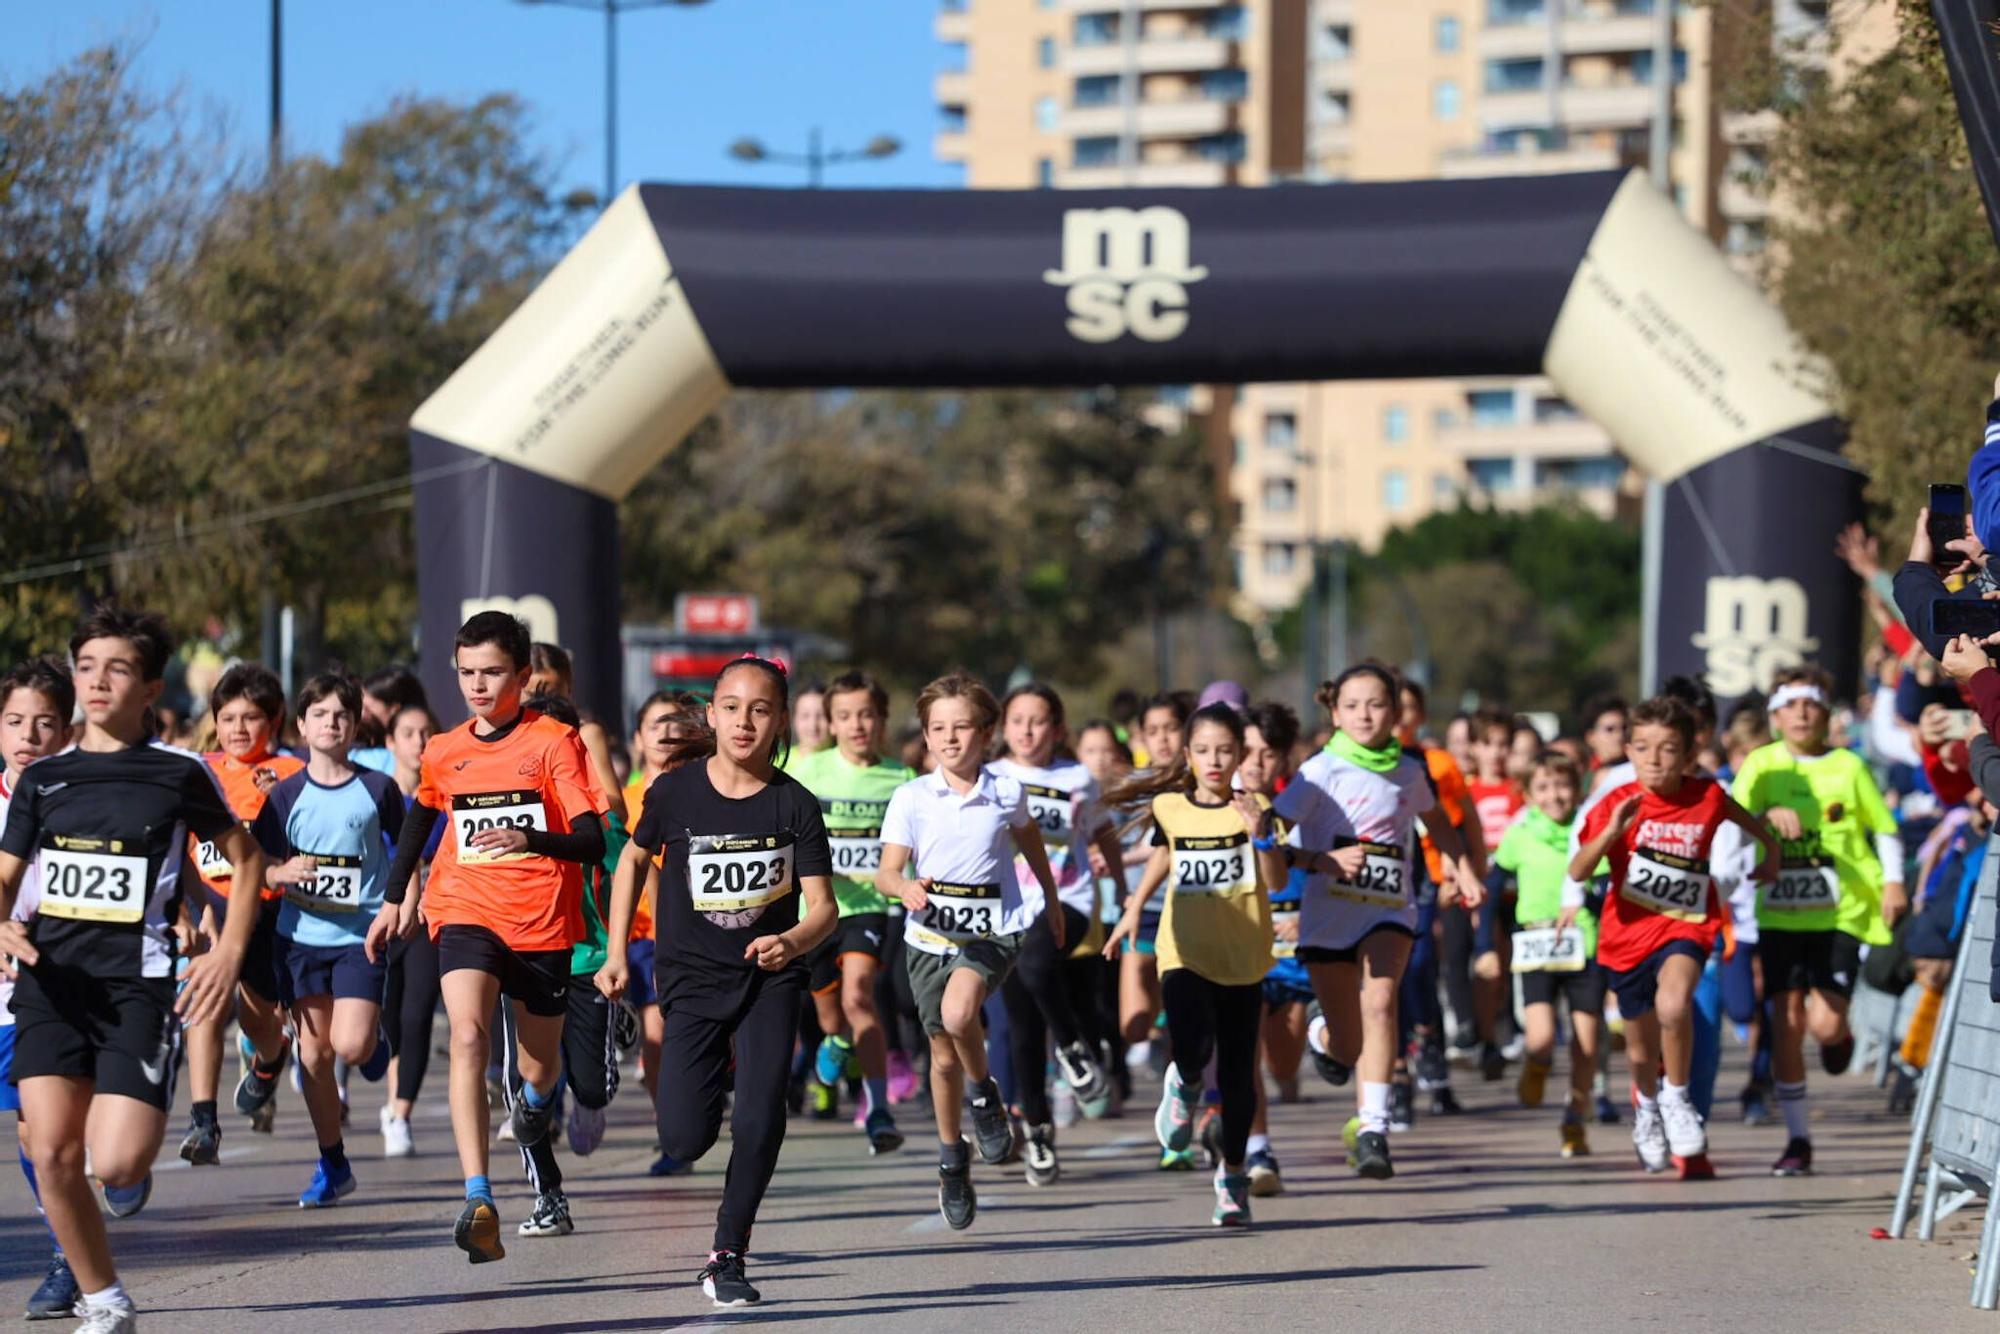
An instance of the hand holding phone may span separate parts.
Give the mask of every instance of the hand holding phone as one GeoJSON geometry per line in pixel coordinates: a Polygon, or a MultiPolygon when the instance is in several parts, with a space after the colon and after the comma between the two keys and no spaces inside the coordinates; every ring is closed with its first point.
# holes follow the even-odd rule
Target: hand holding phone
{"type": "Polygon", "coordinates": [[[1927,532],[1932,550],[1931,561],[1938,568],[1948,570],[1957,568],[1967,558],[1949,545],[1967,537],[1967,490],[1962,484],[1932,484],[1929,489],[1927,532]]]}

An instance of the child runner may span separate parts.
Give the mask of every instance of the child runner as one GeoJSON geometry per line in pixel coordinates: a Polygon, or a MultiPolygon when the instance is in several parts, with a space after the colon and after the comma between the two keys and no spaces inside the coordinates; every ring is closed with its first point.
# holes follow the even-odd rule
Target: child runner
{"type": "Polygon", "coordinates": [[[147,713],[162,691],[172,639],[161,617],[105,606],[89,615],[69,644],[84,724],[76,746],[30,765],[16,778],[0,843],[0,954],[15,960],[13,1070],[29,1134],[29,1151],[48,1222],[78,1281],[83,1334],[119,1334],[137,1328],[135,1305],[116,1277],[104,1223],[86,1176],[86,1155],[114,1213],[127,1216],[144,1204],[171,1103],[181,1027],[213,1022],[229,1001],[256,919],[266,862],[199,756],[149,740],[147,713]],[[233,867],[232,904],[215,945],[192,962],[175,997],[176,923],[181,911],[180,869],[187,835],[214,842],[233,867]],[[37,863],[41,897],[26,923],[11,917],[31,859],[37,863]]]}
{"type": "Polygon", "coordinates": [[[1778,672],[1767,708],[1780,740],[1746,755],[1732,794],[1750,813],[1766,817],[1781,842],[1783,864],[1776,882],[1764,887],[1757,904],[1758,950],[1773,1027],[1773,1065],[1777,1098],[1788,1140],[1772,1171],[1777,1177],[1809,1174],[1813,1165],[1807,1110],[1804,1041],[1809,1030],[1820,1045],[1823,1066],[1832,1075],[1846,1070],[1855,1044],[1845,1018],[1864,947],[1889,944],[1891,924],[1907,910],[1903,850],[1895,821],[1866,765],[1854,752],[1828,745],[1832,677],[1819,667],[1807,666],[1778,672]]]}
{"type": "Polygon", "coordinates": [[[999,1087],[989,1073],[981,1012],[986,999],[1005,981],[1023,947],[1023,935],[1046,924],[1058,956],[1064,947],[1066,927],[1047,854],[1020,782],[980,763],[1001,714],[989,690],[962,671],[933,681],[918,695],[917,708],[927,748],[938,764],[936,770],[897,789],[885,814],[879,887],[904,901],[907,966],[920,1017],[931,1044],[931,1089],[940,1144],[939,1211],[951,1229],[970,1227],[978,1210],[967,1145],[961,1134],[963,1100],[983,1162],[1000,1164],[1013,1149],[1013,1134],[999,1087]],[[1037,923],[1012,865],[1016,852],[1028,862],[1044,895],[1037,923]]]}
{"type": "Polygon", "coordinates": [[[835,1087],[857,1063],[864,1087],[864,1130],[872,1155],[893,1152],[904,1143],[889,1106],[886,1040],[875,1002],[876,980],[888,931],[887,901],[874,882],[881,859],[881,824],[893,791],[915,776],[912,770],[880,752],[888,714],[888,694],[874,678],[859,671],[834,678],[825,691],[825,704],[834,745],[795,760],[787,770],[817,798],[828,833],[834,866],[833,887],[840,915],[836,930],[810,960],[810,983],[824,1037],[816,1054],[816,1075],[823,1084],[835,1087]]]}
{"type": "MultiPolygon", "coordinates": [[[[384,1026],[391,1036],[394,1055],[386,1083],[387,1099],[379,1115],[384,1158],[407,1157],[415,1153],[409,1119],[429,1064],[435,1013],[440,996],[436,948],[427,931],[418,930],[392,941],[383,1004],[384,1026]]],[[[419,787],[422,752],[436,731],[435,720],[423,703],[398,706],[384,725],[396,785],[407,802],[419,787]]],[[[433,829],[433,843],[443,834],[442,824],[433,829]]],[[[426,860],[435,851],[427,847],[426,860]]],[[[364,689],[364,713],[368,706],[364,689]]]]}
{"type": "MultiPolygon", "coordinates": [[[[50,655],[22,663],[0,679],[0,823],[4,823],[7,804],[28,764],[61,751],[68,744],[76,697],[65,662],[50,655]]],[[[20,1167],[39,1210],[39,1190],[28,1147],[28,1131],[11,1073],[15,1031],[11,1002],[14,984],[11,977],[0,973],[0,1111],[15,1113],[20,1167]]],[[[59,1243],[55,1243],[45,1277],[26,1305],[27,1319],[70,1318],[80,1293],[59,1243]]],[[[31,865],[16,896],[12,916],[23,923],[34,917],[39,897],[38,870],[31,865]]]]}
{"type": "Polygon", "coordinates": [[[1169,889],[1155,946],[1175,1061],[1168,1066],[1154,1130],[1163,1149],[1185,1150],[1193,1139],[1195,1107],[1202,1096],[1204,1072],[1213,1056],[1221,1099],[1221,1126],[1212,1221],[1217,1226],[1245,1226],[1251,1222],[1246,1147],[1257,1104],[1257,1035],[1263,1011],[1262,981],[1270,963],[1271,903],[1262,890],[1252,840],[1273,846],[1269,803],[1259,794],[1233,790],[1244,739],[1244,724],[1233,706],[1217,702],[1198,709],[1191,718],[1185,752],[1153,776],[1117,789],[1109,800],[1118,805],[1150,792],[1154,845],[1147,867],[1104,951],[1108,958],[1138,930],[1144,903],[1164,882],[1169,889]]]}
{"type": "MultiPolygon", "coordinates": [[[[1149,909],[1142,923],[1142,934],[1120,961],[1119,1006],[1121,1036],[1127,1044],[1155,1062],[1155,1069],[1163,1070],[1167,1059],[1162,1049],[1152,1044],[1163,1006],[1157,965],[1153,950],[1158,916],[1149,909]]],[[[1188,700],[1177,692],[1162,692],[1148,699],[1139,710],[1136,752],[1160,756],[1159,765],[1169,764],[1184,748],[1187,721],[1191,711],[1188,700]]],[[[1159,1165],[1164,1170],[1191,1170],[1194,1164],[1191,1150],[1183,1153],[1166,1152],[1159,1165]]],[[[1128,835],[1143,843],[1146,833],[1142,811],[1137,820],[1126,820],[1128,835]]],[[[1127,892],[1142,866],[1129,867],[1127,892]]]]}
{"type": "Polygon", "coordinates": [[[1581,794],[1581,775],[1569,757],[1553,751],[1543,753],[1530,772],[1528,808],[1505,830],[1494,853],[1494,865],[1512,877],[1517,899],[1512,971],[1521,981],[1526,1052],[1517,1092],[1522,1106],[1540,1107],[1554,1056],[1558,999],[1568,1004],[1570,1034],[1570,1087],[1561,1122],[1560,1151],[1565,1158],[1589,1154],[1585,1125],[1591,1109],[1606,981],[1596,957],[1597,920],[1588,910],[1578,914],[1574,928],[1558,933],[1555,925],[1562,912],[1562,886],[1568,872],[1570,836],[1581,794]]]}
{"type": "Polygon", "coordinates": [[[1780,860],[1779,845],[1760,820],[1748,813],[1714,780],[1693,775],[1696,717],[1681,701],[1660,696],[1633,709],[1628,748],[1634,779],[1608,791],[1582,819],[1579,850],[1571,860],[1559,928],[1567,933],[1581,913],[1581,898],[1573,889],[1609,857],[1611,883],[1600,926],[1598,953],[1624,1018],[1627,1058],[1633,1080],[1634,1143],[1645,1171],[1664,1172],[1671,1160],[1685,1180],[1713,1177],[1702,1117],[1688,1094],[1694,1042],[1693,992],[1727,915],[1710,873],[1711,844],[1725,822],[1738,825],[1764,849],[1756,880],[1774,879],[1780,860]]]}
{"type": "MultiPolygon", "coordinates": [[[[454,637],[456,679],[471,718],[433,739],[424,751],[421,781],[400,838],[384,901],[401,905],[435,823],[444,815],[452,826],[438,844],[420,910],[438,948],[441,989],[451,1030],[450,1099],[454,1134],[465,1179],[465,1202],[453,1226],[454,1243],[476,1264],[504,1258],[499,1216],[488,1175],[489,1099],[485,1075],[492,1045],[491,1024],[503,993],[514,1012],[518,1068],[525,1084],[510,1117],[517,1144],[530,1148],[549,1133],[558,1078],[573,944],[584,937],[579,866],[600,863],[605,855],[604,805],[575,729],[521,706],[530,668],[530,639],[524,623],[506,613],[487,611],[469,618],[454,637]]],[[[389,919],[381,915],[370,929],[370,954],[379,956],[389,919]]]]}
{"type": "MultiPolygon", "coordinates": [[[[1477,816],[1484,848],[1496,849],[1525,801],[1520,787],[1510,773],[1513,740],[1518,734],[1513,718],[1503,712],[1485,708],[1473,716],[1471,746],[1474,769],[1467,779],[1467,790],[1477,816]]],[[[1503,1076],[1507,1062],[1497,1042],[1498,1018],[1510,1008],[1508,976],[1509,895],[1491,896],[1479,911],[1472,962],[1473,999],[1477,1025],[1482,1036],[1479,1062],[1483,1077],[1490,1082],[1503,1076]]]]}
{"type": "Polygon", "coordinates": [[[316,1172],[298,1201],[301,1208],[331,1207],[357,1187],[343,1147],[341,1100],[333,1069],[336,1056],[371,1081],[382,1079],[390,1063],[391,1045],[380,1028],[387,969],[387,941],[376,952],[366,948],[369,927],[378,916],[386,922],[382,935],[399,940],[416,930],[415,901],[389,906],[382,899],[393,841],[400,836],[405,814],[403,794],[389,775],[357,768],[346,757],[361,709],[360,687],[344,676],[322,674],[308,681],[295,701],[300,736],[308,750],[307,767],[274,787],[251,829],[270,861],[265,881],[285,894],[279,911],[275,957],[280,995],[297,1038],[302,1094],[320,1146],[316,1172]]]}
{"type": "Polygon", "coordinates": [[[607,958],[597,986],[615,1001],[629,985],[629,928],[643,882],[656,878],[660,929],[655,980],[665,1016],[657,1113],[663,1148],[676,1160],[692,1163],[713,1147],[722,1126],[726,1095],[733,1086],[732,1147],[702,1287],[717,1307],[750,1305],[761,1298],[745,1275],[745,1259],[759,1205],[769,1184],[786,1131],[786,1090],[809,953],[834,930],[838,913],[831,882],[832,858],[824,823],[812,794],[780,768],[788,729],[788,680],[783,666],[748,655],[726,666],[716,679],[705,725],[696,736],[674,740],[615,876],[607,958]]]}
{"type": "Polygon", "coordinates": [[[1625,763],[1629,728],[1629,710],[1625,700],[1616,696],[1604,695],[1586,702],[1581,715],[1584,727],[1584,740],[1590,755],[1587,796],[1593,794],[1607,779],[1609,773],[1625,763]]]}
{"type": "Polygon", "coordinates": [[[1412,947],[1418,913],[1412,894],[1411,841],[1420,820],[1439,856],[1439,907],[1461,901],[1475,910],[1485,893],[1453,825],[1438,806],[1423,762],[1405,753],[1398,737],[1399,683],[1391,669],[1367,662],[1350,668],[1316,692],[1337,730],[1323,752],[1310,758],[1276,802],[1276,813],[1292,825],[1286,847],[1261,848],[1267,883],[1281,883],[1295,864],[1311,874],[1303,899],[1297,956],[1305,963],[1324,1015],[1328,1058],[1358,1072],[1358,1115],[1349,1127],[1353,1134],[1352,1164],[1363,1177],[1386,1180],[1394,1174],[1386,1137],[1390,1122],[1390,1085],[1398,1039],[1398,987],[1412,947]]]}
{"type": "MultiPolygon", "coordinates": [[[[1272,960],[1262,985],[1264,1008],[1260,1038],[1260,1066],[1277,1086],[1281,1102],[1296,1102],[1299,1098],[1298,1070],[1305,1050],[1309,1006],[1314,999],[1309,976],[1297,957],[1301,904],[1307,876],[1302,868],[1292,868],[1285,882],[1269,886],[1273,925],[1272,960]]],[[[1238,785],[1245,791],[1274,801],[1289,776],[1292,748],[1297,743],[1299,726],[1296,714],[1282,703],[1264,703],[1251,708],[1245,731],[1244,757],[1237,773],[1238,785]]],[[[1267,1097],[1263,1078],[1256,1079],[1257,1110],[1246,1149],[1252,1196],[1267,1197],[1284,1193],[1279,1164],[1269,1138],[1267,1097]]]]}

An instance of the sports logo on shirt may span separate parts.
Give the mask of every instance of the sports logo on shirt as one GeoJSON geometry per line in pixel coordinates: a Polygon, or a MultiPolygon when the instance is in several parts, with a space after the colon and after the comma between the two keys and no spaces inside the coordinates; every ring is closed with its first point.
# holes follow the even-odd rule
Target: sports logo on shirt
{"type": "Polygon", "coordinates": [[[1068,210],[1064,213],[1062,269],[1044,271],[1044,282],[1066,289],[1067,331],[1076,339],[1089,343],[1109,343],[1127,335],[1146,342],[1169,342],[1183,334],[1189,322],[1187,285],[1207,277],[1207,268],[1190,263],[1190,225],[1184,213],[1170,207],[1156,206],[1138,210],[1122,207],[1068,210]]]}
{"type": "Polygon", "coordinates": [[[1692,644],[1706,653],[1705,673],[1709,687],[1719,697],[1730,698],[1756,691],[1768,693],[1777,671],[1804,664],[1820,645],[1809,633],[1809,601],[1805,589],[1792,578],[1765,579],[1744,575],[1711,577],[1706,584],[1706,620],[1703,629],[1691,637],[1692,644]]]}

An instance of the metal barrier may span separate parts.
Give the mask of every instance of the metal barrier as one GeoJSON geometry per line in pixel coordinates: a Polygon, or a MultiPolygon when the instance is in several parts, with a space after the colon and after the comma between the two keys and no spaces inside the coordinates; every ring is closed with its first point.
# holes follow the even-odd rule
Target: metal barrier
{"type": "Polygon", "coordinates": [[[2000,875],[2000,855],[1989,852],[1977,889],[1970,920],[1960,943],[1950,987],[1937,1029],[1913,1119],[1913,1130],[1889,1231],[1900,1238],[1909,1221],[1919,1168],[1928,1162],[1918,1220],[1918,1239],[1932,1240],[1937,1222],[1982,1195],[1987,1201],[1972,1292],[1973,1307],[1994,1310],[2000,1289],[2000,1193],[1994,1186],[2000,1179],[2000,1007],[1989,998],[1989,983],[1996,918],[1996,875],[2000,875]]]}
{"type": "Polygon", "coordinates": [[[1849,1026],[1857,1042],[1851,1068],[1855,1073],[1867,1072],[1877,1088],[1886,1086],[1901,1039],[1913,1009],[1914,985],[1894,997],[1857,978],[1850,1002],[1849,1026]]]}

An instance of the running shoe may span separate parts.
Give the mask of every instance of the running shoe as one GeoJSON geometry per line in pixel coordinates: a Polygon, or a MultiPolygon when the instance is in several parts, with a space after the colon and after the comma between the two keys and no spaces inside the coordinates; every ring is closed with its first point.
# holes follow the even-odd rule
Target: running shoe
{"type": "Polygon", "coordinates": [[[1442,1044],[1427,1036],[1411,1044],[1414,1049],[1414,1064],[1418,1089],[1429,1092],[1449,1085],[1450,1073],[1442,1044]]]}
{"type": "Polygon", "coordinates": [[[565,1139],[572,1153],[579,1157],[586,1157],[593,1153],[603,1140],[606,1123],[606,1114],[603,1108],[586,1108],[579,1100],[571,1098],[564,1123],[565,1139]]]}
{"type": "Polygon", "coordinates": [[[1643,1168],[1649,1173],[1664,1172],[1670,1164],[1669,1144],[1660,1109],[1657,1105],[1649,1107],[1635,1102],[1632,1135],[1636,1153],[1643,1168]]]}
{"type": "Polygon", "coordinates": [[[1792,1177],[1812,1175],[1813,1149],[1810,1139],[1792,1138],[1788,1142],[1782,1155],[1772,1167],[1771,1174],[1775,1177],[1792,1177]]]}
{"type": "Polygon", "coordinates": [[[475,1264],[497,1261],[506,1257],[501,1240],[500,1221],[495,1204],[488,1198],[468,1199],[454,1225],[453,1238],[456,1245],[467,1254],[470,1263],[475,1264]]]}
{"type": "Polygon", "coordinates": [[[1254,1151],[1248,1155],[1247,1164],[1251,1195],[1259,1198],[1280,1196],[1284,1193],[1279,1163],[1272,1151],[1267,1148],[1254,1151]]]}
{"type": "Polygon", "coordinates": [[[1570,1119],[1566,1118],[1561,1125],[1560,1157],[1566,1159],[1590,1155],[1586,1126],[1581,1119],[1570,1119]]]}
{"type": "Polygon", "coordinates": [[[828,1035],[823,1037],[815,1052],[814,1072],[820,1083],[829,1086],[836,1086],[844,1076],[853,1054],[852,1041],[837,1035],[828,1035]]]}
{"type": "Polygon", "coordinates": [[[1373,1180],[1386,1180],[1395,1176],[1386,1136],[1379,1132],[1363,1130],[1356,1137],[1354,1152],[1354,1167],[1358,1176],[1373,1180]]]}
{"type": "Polygon", "coordinates": [[[1401,1133],[1413,1129],[1416,1118],[1412,1086],[1406,1078],[1393,1081],[1390,1086],[1388,1115],[1390,1132],[1401,1133]]]}
{"type": "Polygon", "coordinates": [[[1738,1096],[1743,1124],[1750,1126],[1763,1126],[1772,1120],[1768,1093],[1762,1085],[1753,1082],[1745,1086],[1738,1096]]]}
{"type": "Polygon", "coordinates": [[[1308,1050],[1316,1071],[1324,1081],[1335,1087],[1343,1087],[1347,1085],[1352,1075],[1352,1067],[1345,1064],[1315,1048],[1308,1041],[1308,1050]]]}
{"type": "Polygon", "coordinates": [[[1595,1119],[1600,1125],[1618,1125],[1621,1119],[1616,1105],[1607,1094],[1598,1094],[1595,1100],[1595,1119]]]}
{"type": "Polygon", "coordinates": [[[489,1121],[501,1116],[508,1105],[507,1090],[497,1077],[489,1073],[486,1083],[487,1102],[489,1121]]]}
{"type": "Polygon", "coordinates": [[[1195,1154],[1193,1148],[1181,1150],[1164,1149],[1157,1167],[1162,1171],[1193,1171],[1195,1167],[1195,1154]]]}
{"type": "Polygon", "coordinates": [[[1178,1153],[1189,1149],[1193,1139],[1193,1131],[1191,1110],[1184,1098],[1182,1081],[1176,1066],[1169,1064],[1164,1078],[1162,1096],[1155,1113],[1154,1126],[1157,1140],[1163,1148],[1178,1153]]]}
{"type": "Polygon", "coordinates": [[[1014,1155],[1015,1144],[1010,1119],[996,1082],[989,1076],[984,1085],[966,1095],[965,1104],[973,1124],[974,1137],[981,1160],[989,1164],[1002,1164],[1014,1155]]]}
{"type": "Polygon", "coordinates": [[[1060,1176],[1060,1164],[1054,1147],[1055,1128],[1048,1123],[1028,1127],[1024,1150],[1025,1173],[1027,1182],[1035,1187],[1053,1185],[1060,1176]]]}
{"type": "Polygon", "coordinates": [[[138,1329],[135,1306],[128,1302],[112,1305],[87,1306],[79,1303],[76,1313],[83,1321],[74,1334],[131,1334],[138,1329]]]}
{"type": "Polygon", "coordinates": [[[1531,1059],[1524,1062],[1517,1084],[1517,1096],[1521,1107],[1532,1108],[1541,1106],[1544,1100],[1547,1079],[1552,1067],[1549,1063],[1538,1062],[1531,1059]]]}
{"type": "Polygon", "coordinates": [[[180,1158],[192,1165],[214,1165],[219,1162],[220,1128],[217,1122],[196,1120],[191,1122],[188,1130],[180,1146],[180,1158]]]}
{"type": "Polygon", "coordinates": [[[871,1157],[895,1153],[905,1143],[905,1137],[898,1129],[888,1108],[881,1106],[868,1115],[864,1129],[868,1140],[871,1157]]]}
{"type": "Polygon", "coordinates": [[[291,1041],[287,1037],[276,1064],[268,1067],[258,1060],[248,1039],[239,1036],[239,1053],[245,1060],[244,1070],[234,1094],[234,1103],[240,1113],[252,1118],[253,1130],[269,1134],[274,1111],[273,1100],[277,1091],[279,1077],[285,1070],[291,1054],[291,1041]]]}
{"type": "Polygon", "coordinates": [[[112,1217],[122,1219],[131,1217],[139,1213],[149,1201],[153,1186],[153,1175],[149,1172],[136,1186],[120,1188],[99,1182],[104,1210],[112,1217]]]}
{"type": "MultiPolygon", "coordinates": [[[[393,1056],[392,1045],[387,1034],[378,1024],[375,1043],[367,1060],[354,1068],[369,1082],[379,1082],[386,1074],[393,1056]]],[[[343,1082],[343,1094],[346,1089],[343,1082]]]]}
{"type": "Polygon", "coordinates": [[[517,1235],[524,1237],[555,1236],[569,1235],[575,1230],[566,1196],[559,1189],[539,1193],[532,1214],[517,1227],[517,1235]]]}
{"type": "Polygon", "coordinates": [[[648,1176],[659,1178],[690,1175],[694,1170],[692,1162],[683,1162],[670,1155],[663,1148],[658,1151],[656,1159],[648,1168],[648,1176]]]}
{"type": "Polygon", "coordinates": [[[1433,1090],[1430,1106],[1431,1115],[1452,1116],[1462,1114],[1465,1109],[1457,1099],[1451,1087],[1447,1084],[1433,1090]]]}
{"type": "Polygon", "coordinates": [[[1205,1168],[1212,1171],[1217,1170],[1221,1167],[1220,1137],[1221,1123],[1219,1108],[1212,1104],[1204,1104],[1197,1124],[1196,1139],[1201,1149],[1205,1168]]]}
{"type": "Polygon", "coordinates": [[[1102,1117],[1109,1100],[1109,1080],[1097,1057],[1084,1042],[1079,1041],[1064,1047],[1057,1047],[1053,1055],[1060,1075],[1071,1087],[1085,1116],[1095,1120],[1102,1117]]]}
{"type": "Polygon", "coordinates": [[[1890,1115],[1907,1116],[1914,1111],[1917,1092],[1918,1071],[1898,1060],[1894,1069],[1888,1095],[1887,1109],[1890,1115]]]}
{"type": "Polygon", "coordinates": [[[889,1098],[892,1104],[904,1102],[916,1096],[922,1084],[906,1054],[897,1049],[888,1053],[887,1065],[889,1098]]]}
{"type": "Polygon", "coordinates": [[[394,1116],[392,1107],[384,1106],[377,1115],[383,1144],[383,1157],[388,1158],[401,1158],[414,1156],[414,1144],[409,1120],[394,1116]]]}
{"type": "Polygon", "coordinates": [[[547,1139],[557,1108],[555,1092],[551,1090],[548,1100],[540,1106],[531,1105],[525,1086],[522,1092],[514,1101],[509,1120],[513,1140],[523,1148],[533,1147],[547,1139]]]}
{"type": "Polygon", "coordinates": [[[1357,1114],[1349,1118],[1343,1125],[1341,1140],[1347,1166],[1353,1167],[1356,1162],[1356,1147],[1362,1124],[1357,1114]]]}
{"type": "Polygon", "coordinates": [[[1083,1116],[1082,1106],[1074,1090],[1066,1080],[1059,1076],[1051,1081],[1049,1097],[1053,1122],[1057,1127],[1066,1129],[1075,1125],[1083,1116]]]}
{"type": "Polygon", "coordinates": [[[1479,1065],[1482,1079],[1488,1082],[1495,1082],[1503,1078],[1508,1064],[1506,1057],[1498,1045],[1489,1041],[1480,1046],[1479,1065]]]}
{"type": "Polygon", "coordinates": [[[1671,1153],[1674,1158],[1693,1158],[1707,1153],[1707,1144],[1703,1119],[1690,1101],[1683,1099],[1669,1100],[1663,1097],[1659,1101],[1659,1107],[1671,1153]]]}
{"type": "Polygon", "coordinates": [[[977,1197],[970,1175],[970,1161],[963,1166],[955,1168],[939,1166],[939,1206],[941,1215],[952,1230],[961,1231],[971,1226],[976,1216],[977,1208],[977,1197]]]}
{"type": "Polygon", "coordinates": [[[336,1172],[330,1172],[324,1160],[317,1164],[313,1180],[297,1200],[300,1209],[313,1209],[331,1207],[356,1189],[357,1183],[350,1167],[344,1165],[336,1172]]]}
{"type": "Polygon", "coordinates": [[[28,1300],[24,1317],[29,1321],[72,1317],[81,1299],[81,1290],[64,1256],[58,1251],[52,1256],[42,1282],[28,1300]]]}
{"type": "Polygon", "coordinates": [[[731,1308],[755,1305],[760,1301],[760,1293],[747,1281],[743,1255],[738,1252],[726,1250],[712,1253],[710,1260],[701,1273],[702,1290],[717,1307],[731,1308]]]}
{"type": "Polygon", "coordinates": [[[511,1116],[501,1121],[496,1132],[496,1139],[503,1142],[512,1143],[516,1141],[516,1133],[511,1116]]]}
{"type": "Polygon", "coordinates": [[[1214,1179],[1215,1201],[1212,1222],[1215,1226],[1248,1227],[1251,1222],[1250,1198],[1251,1194],[1251,1179],[1245,1174],[1227,1175],[1218,1172],[1214,1179]]]}
{"type": "Polygon", "coordinates": [[[807,1105],[811,1118],[815,1120],[833,1120],[838,1118],[838,1094],[835,1088],[812,1077],[806,1083],[807,1105]]]}
{"type": "Polygon", "coordinates": [[[1851,1063],[1856,1047],[1856,1040],[1850,1032],[1847,1036],[1836,1042],[1822,1045],[1820,1049],[1821,1064],[1828,1075],[1841,1075],[1847,1071],[1851,1063]]]}

